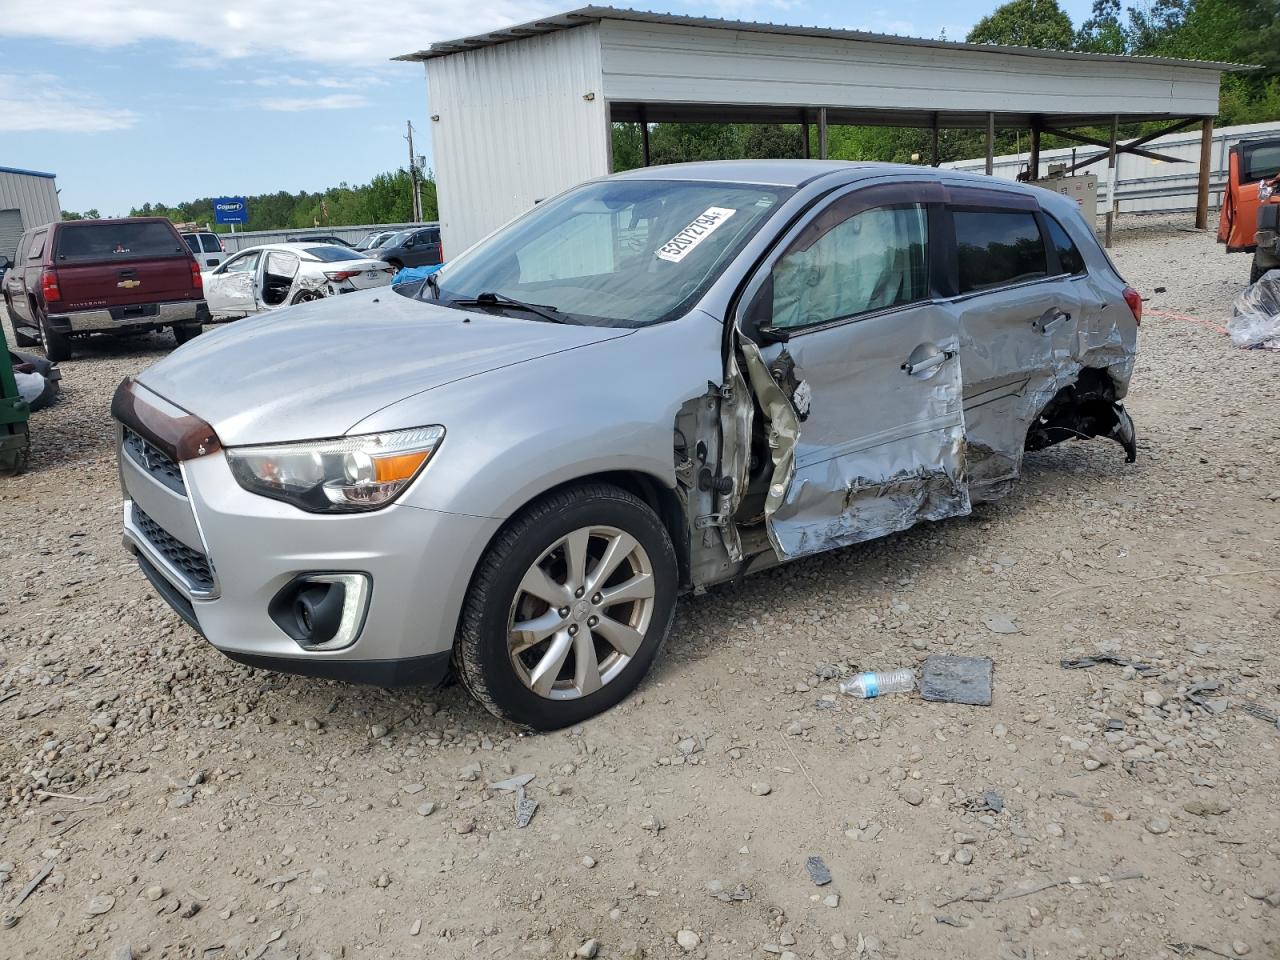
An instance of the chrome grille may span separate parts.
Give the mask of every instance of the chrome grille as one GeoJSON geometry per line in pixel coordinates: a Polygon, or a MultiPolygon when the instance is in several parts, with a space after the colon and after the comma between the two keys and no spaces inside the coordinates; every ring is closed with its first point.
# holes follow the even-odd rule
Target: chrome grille
{"type": "Polygon", "coordinates": [[[187,579],[190,589],[194,592],[206,593],[214,588],[214,573],[208,558],[202,553],[192,549],[173,537],[143,511],[135,502],[132,507],[133,522],[151,546],[187,579]]]}
{"type": "Polygon", "coordinates": [[[165,486],[179,495],[186,496],[185,484],[179,465],[164,452],[127,427],[123,429],[123,446],[129,457],[140,467],[165,486]]]}

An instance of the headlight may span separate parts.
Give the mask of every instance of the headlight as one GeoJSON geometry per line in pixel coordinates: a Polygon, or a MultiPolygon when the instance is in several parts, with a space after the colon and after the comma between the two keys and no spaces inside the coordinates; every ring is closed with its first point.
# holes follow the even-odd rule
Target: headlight
{"type": "Polygon", "coordinates": [[[1258,191],[1258,199],[1261,201],[1267,201],[1275,192],[1276,188],[1274,184],[1264,182],[1259,184],[1258,191]]]}
{"type": "Polygon", "coordinates": [[[443,439],[446,430],[441,426],[429,426],[407,430],[310,442],[230,448],[225,451],[234,477],[245,490],[317,513],[343,513],[375,510],[391,502],[420,472],[443,439]]]}

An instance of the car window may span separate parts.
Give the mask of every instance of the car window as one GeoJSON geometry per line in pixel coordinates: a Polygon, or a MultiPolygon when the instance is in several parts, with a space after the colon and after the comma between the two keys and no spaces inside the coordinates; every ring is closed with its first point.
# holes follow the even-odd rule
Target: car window
{"type": "Polygon", "coordinates": [[[264,273],[276,276],[287,278],[294,276],[298,270],[299,258],[295,255],[286,251],[272,250],[267,252],[264,273]]]}
{"type": "Polygon", "coordinates": [[[40,258],[44,251],[44,247],[46,232],[41,231],[34,234],[31,239],[30,248],[28,255],[28,260],[36,260],[40,258]]]}
{"type": "Polygon", "coordinates": [[[260,251],[253,251],[240,254],[227,261],[220,272],[228,274],[251,273],[256,269],[260,256],[260,251]]]}
{"type": "Polygon", "coordinates": [[[521,219],[473,248],[440,273],[440,299],[445,302],[492,293],[559,310],[561,318],[604,325],[641,326],[673,318],[717,278],[789,191],[779,188],[727,182],[624,179],[590,183],[535,207],[521,219]]]}
{"type": "Polygon", "coordinates": [[[962,294],[1047,276],[1047,265],[1045,246],[1034,214],[1030,211],[980,210],[954,210],[953,214],[959,267],[959,289],[962,294]]]}
{"type": "Polygon", "coordinates": [[[1073,241],[1062,226],[1053,216],[1045,214],[1050,239],[1058,255],[1061,272],[1070,275],[1078,275],[1086,273],[1086,267],[1083,257],[1073,241]]]}
{"type": "Polygon", "coordinates": [[[366,259],[360,252],[344,247],[331,245],[308,247],[303,252],[310,259],[325,262],[366,259]]]}
{"type": "Polygon", "coordinates": [[[1276,177],[1280,172],[1280,142],[1267,142],[1251,146],[1246,144],[1243,148],[1242,183],[1249,183],[1276,177]]]}
{"type": "Polygon", "coordinates": [[[201,235],[204,252],[209,253],[222,253],[222,247],[218,238],[215,234],[210,233],[206,233],[201,235]]]}
{"type": "Polygon", "coordinates": [[[921,300],[928,296],[927,247],[928,221],[926,208],[918,203],[865,209],[836,223],[816,238],[803,233],[794,246],[775,263],[772,272],[772,308],[769,316],[760,319],[776,328],[793,328],[822,323],[921,300]]]}
{"type": "Polygon", "coordinates": [[[177,253],[190,255],[185,245],[178,238],[168,223],[151,221],[147,222],[65,224],[59,229],[55,256],[60,261],[130,259],[142,257],[171,256],[177,253]]]}
{"type": "Polygon", "coordinates": [[[183,239],[189,249],[194,253],[200,253],[201,251],[200,239],[198,235],[184,234],[183,239]]]}

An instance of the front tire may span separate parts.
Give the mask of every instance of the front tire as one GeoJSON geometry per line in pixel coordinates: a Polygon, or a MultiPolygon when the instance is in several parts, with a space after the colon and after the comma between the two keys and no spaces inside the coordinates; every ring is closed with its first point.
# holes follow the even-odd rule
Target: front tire
{"type": "Polygon", "coordinates": [[[594,483],[567,488],[538,501],[512,520],[496,537],[475,573],[464,604],[455,650],[459,677],[474,697],[494,715],[537,730],[552,730],[578,723],[620,702],[641,682],[671,629],[678,583],[678,565],[670,537],[658,516],[640,499],[613,485],[594,483]]]}

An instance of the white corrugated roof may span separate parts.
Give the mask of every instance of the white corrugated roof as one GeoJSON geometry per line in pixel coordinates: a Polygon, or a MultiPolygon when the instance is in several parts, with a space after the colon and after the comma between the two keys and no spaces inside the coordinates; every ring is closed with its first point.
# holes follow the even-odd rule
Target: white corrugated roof
{"type": "Polygon", "coordinates": [[[954,50],[964,50],[1048,59],[1117,61],[1199,68],[1221,72],[1255,69],[1249,66],[1220,62],[1141,56],[1127,56],[988,44],[975,44],[883,34],[849,29],[814,27],[670,14],[602,6],[589,6],[477,35],[432,44],[429,48],[393,58],[404,61],[422,61],[607,20],[619,20],[679,26],[691,26],[782,35],[829,38],[954,50]]]}

